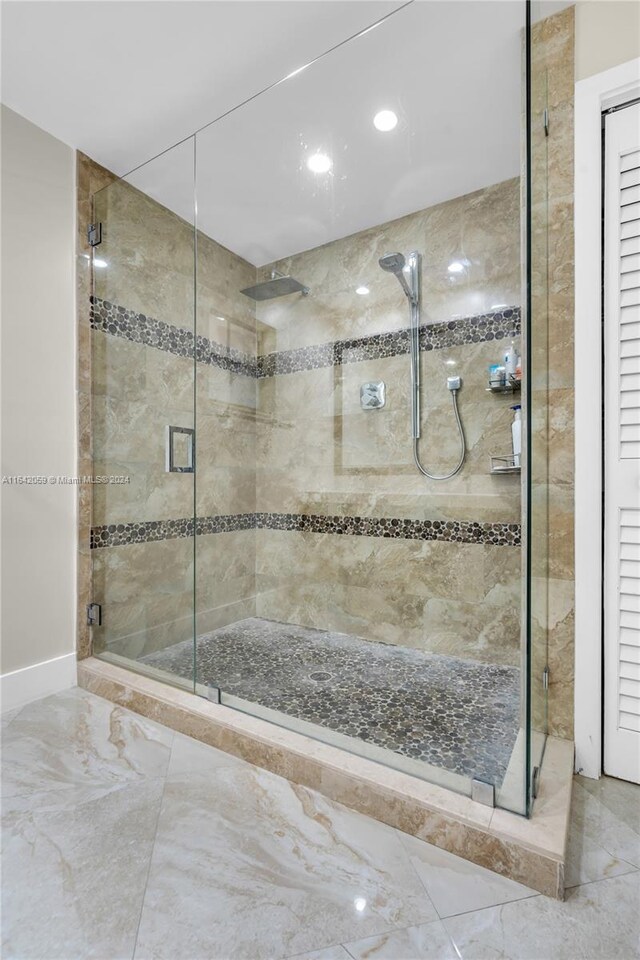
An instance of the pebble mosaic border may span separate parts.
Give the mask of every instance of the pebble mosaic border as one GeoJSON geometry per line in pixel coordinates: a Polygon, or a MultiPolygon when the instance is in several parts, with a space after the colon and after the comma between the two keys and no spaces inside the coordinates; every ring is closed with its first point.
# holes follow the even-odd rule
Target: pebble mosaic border
{"type": "MultiPolygon", "coordinates": [[[[348,340],[338,341],[272,353],[257,358],[257,377],[261,378],[367,360],[385,358],[409,353],[410,330],[406,328],[401,330],[348,340]]],[[[457,346],[504,339],[519,336],[521,329],[521,312],[519,307],[514,306],[486,314],[420,326],[420,350],[425,352],[457,346]]]]}
{"type": "MultiPolygon", "coordinates": [[[[102,299],[91,296],[90,322],[91,328],[138,343],[154,347],[181,357],[192,358],[194,350],[194,332],[136,312],[102,299]]],[[[247,353],[225,346],[198,334],[195,338],[195,352],[197,361],[207,364],[217,366],[230,372],[252,378],[256,377],[256,359],[247,353]]]]}
{"type": "MultiPolygon", "coordinates": [[[[246,377],[262,379],[278,375],[406,354],[409,350],[409,328],[401,330],[271,353],[255,357],[241,351],[227,347],[200,335],[195,336],[196,360],[246,377]]],[[[179,356],[192,358],[194,348],[194,332],[178,327],[93,296],[91,300],[90,322],[93,329],[169,352],[179,356]]],[[[513,306],[485,314],[420,326],[420,349],[425,352],[457,346],[504,339],[519,336],[521,329],[521,309],[513,306]]]]}
{"type": "Polygon", "coordinates": [[[469,521],[420,520],[347,516],[331,516],[307,514],[249,513],[247,514],[210,516],[195,518],[188,518],[103,525],[91,528],[90,549],[187,537],[201,535],[242,530],[261,529],[355,536],[367,536],[432,541],[442,541],[503,546],[521,546],[521,525],[513,523],[484,523],[469,521]]]}

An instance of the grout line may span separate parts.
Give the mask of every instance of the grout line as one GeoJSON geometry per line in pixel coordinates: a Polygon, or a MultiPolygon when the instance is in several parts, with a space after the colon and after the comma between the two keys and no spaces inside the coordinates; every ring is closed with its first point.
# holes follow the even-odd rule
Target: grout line
{"type": "Polygon", "coordinates": [[[163,808],[168,776],[169,769],[175,741],[175,731],[173,731],[174,735],[171,742],[171,747],[164,778],[163,787],[160,799],[153,838],[151,845],[147,870],[142,893],[140,912],[136,929],[131,956],[131,960],[134,960],[136,951],[142,917],[144,909],[149,880],[157,839],[160,820],[163,808]]]}
{"type": "MultiPolygon", "coordinates": [[[[405,834],[397,828],[393,828],[398,838],[399,843],[404,854],[410,869],[417,879],[424,891],[428,901],[432,906],[438,919],[442,919],[436,906],[431,897],[427,886],[414,865],[404,840],[405,834]]],[[[420,839],[415,836],[414,839],[420,839]]],[[[427,843],[426,840],[421,842],[427,843]]]]}

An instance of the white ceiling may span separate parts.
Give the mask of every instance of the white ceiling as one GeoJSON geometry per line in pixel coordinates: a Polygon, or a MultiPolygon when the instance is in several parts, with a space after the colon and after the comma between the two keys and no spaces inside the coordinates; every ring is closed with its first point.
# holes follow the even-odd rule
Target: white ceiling
{"type": "MultiPolygon", "coordinates": [[[[409,6],[377,0],[240,0],[209,2],[17,2],[3,3],[3,101],[31,120],[121,174],[394,9],[399,10],[380,25],[201,132],[197,141],[198,228],[258,266],[519,174],[520,159],[520,103],[522,0],[418,0],[409,6]],[[393,133],[381,134],[372,125],[373,114],[382,107],[395,109],[401,121],[393,133]],[[319,149],[331,155],[334,167],[329,175],[316,176],[306,168],[306,157],[319,149]]],[[[190,141],[133,173],[131,181],[189,220],[193,209],[193,145],[190,141]]]]}
{"type": "Polygon", "coordinates": [[[1,7],[2,27],[2,102],[74,148],[78,148],[120,176],[254,94],[401,5],[392,0],[179,0],[3,0],[1,7]]]}

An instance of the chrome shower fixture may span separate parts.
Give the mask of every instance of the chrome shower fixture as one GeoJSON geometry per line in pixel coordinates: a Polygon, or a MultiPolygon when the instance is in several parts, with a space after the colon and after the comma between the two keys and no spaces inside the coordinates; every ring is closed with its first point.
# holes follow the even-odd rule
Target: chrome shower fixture
{"type": "Polygon", "coordinates": [[[466,454],[466,442],[458,407],[457,396],[462,380],[458,377],[448,377],[447,387],[451,393],[455,418],[460,438],[461,452],[459,462],[451,472],[440,476],[430,474],[421,462],[419,452],[419,442],[421,434],[420,417],[421,400],[420,377],[420,324],[421,302],[421,255],[416,251],[412,251],[407,258],[400,252],[389,253],[379,259],[379,264],[382,269],[395,275],[400,283],[410,304],[410,334],[409,338],[411,370],[411,415],[414,461],[419,471],[428,478],[434,480],[443,480],[450,479],[458,473],[464,462],[466,454]]]}
{"type": "Polygon", "coordinates": [[[240,292],[254,301],[260,301],[273,299],[299,292],[304,296],[308,295],[311,289],[292,277],[281,274],[274,270],[271,273],[270,279],[241,290],[240,292]]]}
{"type": "MultiPolygon", "coordinates": [[[[410,262],[409,269],[412,281],[413,291],[410,287],[405,276],[405,270],[407,263],[405,256],[402,253],[396,252],[387,254],[379,259],[379,264],[382,269],[395,275],[400,283],[407,297],[411,303],[417,300],[419,293],[417,286],[418,280],[417,275],[414,276],[413,264],[410,262]]],[[[418,257],[418,253],[410,255],[410,261],[413,256],[418,257]]]]}

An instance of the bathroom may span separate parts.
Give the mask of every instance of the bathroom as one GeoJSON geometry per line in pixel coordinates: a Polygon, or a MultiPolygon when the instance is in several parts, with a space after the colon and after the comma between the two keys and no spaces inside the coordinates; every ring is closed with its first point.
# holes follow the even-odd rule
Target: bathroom
{"type": "MultiPolygon", "coordinates": [[[[149,3],[163,41],[155,53],[139,5],[119,3],[111,16],[80,0],[76,36],[96,35],[99,61],[116,41],[128,70],[114,72],[122,123],[116,124],[114,87],[85,129],[71,133],[70,109],[28,107],[28,13],[6,15],[16,48],[3,118],[9,142],[38,144],[6,160],[16,201],[10,224],[24,251],[2,272],[43,295],[47,238],[22,234],[21,165],[56,133],[64,185],[33,196],[28,216],[66,196],[65,221],[50,249],[72,292],[62,308],[36,298],[31,312],[66,330],[66,348],[39,319],[37,344],[15,332],[14,359],[33,350],[29,405],[8,429],[5,542],[14,550],[19,524],[43,525],[53,552],[8,563],[2,696],[7,710],[10,851],[20,892],[10,901],[7,956],[247,958],[476,956],[460,919],[529,902],[560,911],[612,877],[640,876],[635,827],[617,810],[612,853],[593,824],[612,815],[606,788],[636,802],[634,774],[609,774],[605,752],[592,765],[593,726],[607,706],[600,700],[586,723],[586,678],[596,682],[575,626],[586,587],[576,585],[586,522],[575,463],[580,454],[574,232],[577,84],[637,58],[620,0],[610,60],[594,55],[606,1],[447,0],[298,2],[149,3]],[[75,819],[95,802],[99,868],[86,885],[105,907],[102,933],[75,926],[76,893],[51,900],[51,921],[34,921],[24,896],[36,873],[57,898],[59,866],[27,856],[32,817],[70,818],[51,848],[75,844],[75,819]],[[29,661],[32,627],[24,622],[26,583],[54,624],[29,661]],[[26,241],[39,243],[37,284],[22,266],[26,241]],[[131,903],[122,900],[127,857],[134,850],[131,903]],[[68,408],[51,427],[45,408],[53,395],[68,408]],[[23,455],[32,429],[43,432],[39,457],[23,455]],[[150,800],[123,802],[133,783],[150,791],[150,800]],[[332,886],[314,859],[318,849],[338,880],[332,886]],[[257,877],[256,903],[245,904],[248,876],[257,877]],[[438,922],[437,947],[416,933],[438,922]],[[183,915],[174,930],[167,921],[176,902],[183,915]],[[53,379],[59,349],[66,375],[53,379]],[[44,475],[27,485],[10,475],[44,475]],[[231,918],[247,909],[246,929],[231,918]]],[[[616,956],[631,960],[626,912],[616,956]]],[[[529,956],[512,930],[504,957],[529,956]]],[[[55,0],[36,31],[58,30],[55,0]]],[[[496,916],[477,956],[493,956],[496,916]]],[[[549,932],[548,957],[571,957],[549,932]]],[[[635,699],[636,661],[622,678],[635,699]]],[[[608,957],[609,937],[585,957],[608,957]]],[[[21,388],[6,360],[11,396],[21,388]]]]}

